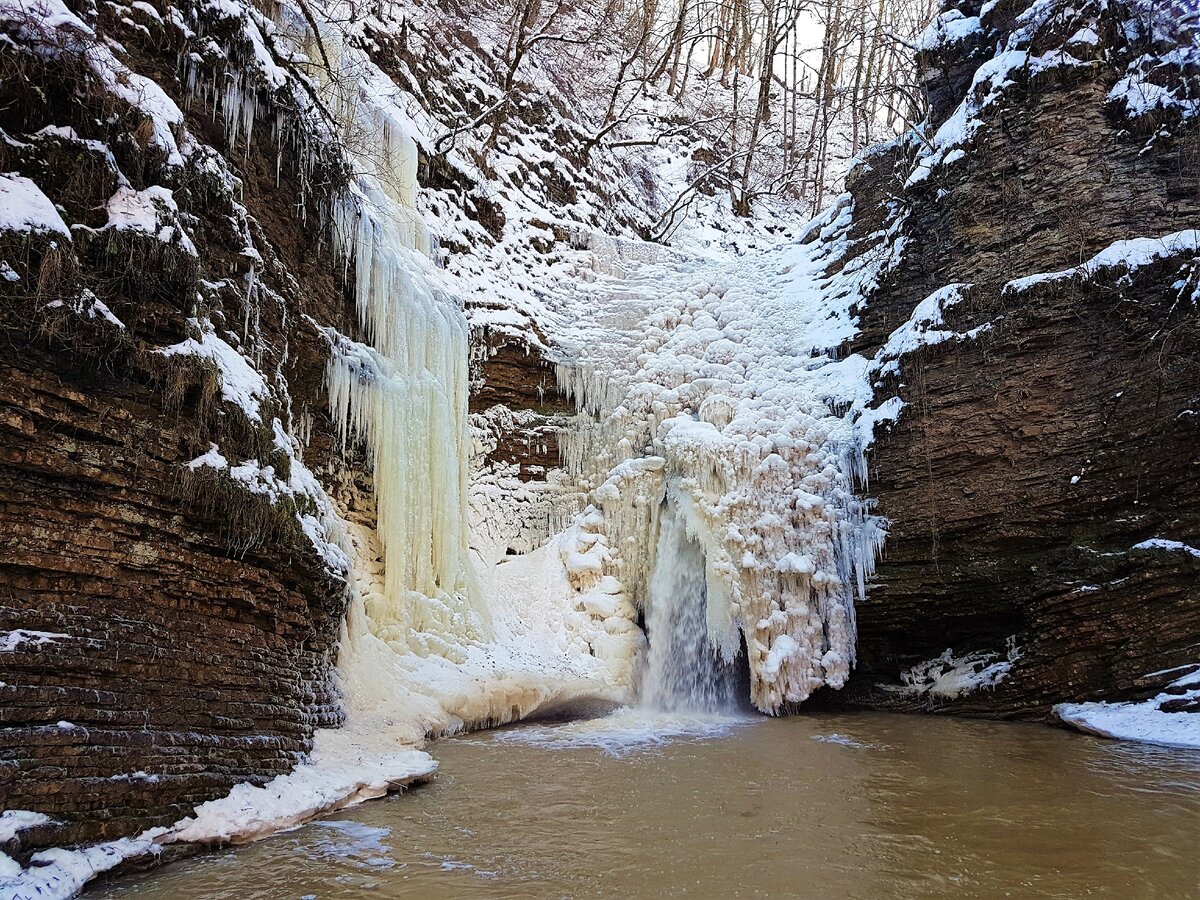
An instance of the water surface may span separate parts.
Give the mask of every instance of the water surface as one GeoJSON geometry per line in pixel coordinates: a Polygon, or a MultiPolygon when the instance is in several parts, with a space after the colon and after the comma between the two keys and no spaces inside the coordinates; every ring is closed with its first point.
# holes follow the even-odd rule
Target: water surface
{"type": "Polygon", "coordinates": [[[99,895],[116,898],[399,898],[724,897],[820,898],[1200,897],[1200,753],[1117,743],[1040,726],[877,714],[811,715],[781,719],[660,716],[626,710],[605,721],[523,726],[436,742],[431,749],[442,765],[437,781],[404,795],[377,801],[254,845],[219,852],[99,888],[99,895]]]}

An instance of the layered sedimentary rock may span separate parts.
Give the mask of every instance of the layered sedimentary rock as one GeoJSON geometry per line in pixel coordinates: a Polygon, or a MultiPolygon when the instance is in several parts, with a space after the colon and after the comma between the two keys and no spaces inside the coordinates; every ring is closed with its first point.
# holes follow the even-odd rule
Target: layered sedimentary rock
{"type": "Polygon", "coordinates": [[[859,667],[848,693],[857,702],[988,714],[1045,717],[1061,701],[1142,699],[1153,695],[1197,662],[1200,610],[1200,531],[1200,318],[1197,314],[1197,227],[1200,223],[1200,141],[1194,14],[1165,9],[1155,28],[1141,5],[1087,4],[1072,10],[1006,3],[954,5],[942,16],[922,55],[934,113],[929,134],[955,131],[954,115],[970,114],[958,159],[933,160],[937,146],[894,147],[869,159],[850,176],[858,210],[889,200],[903,221],[903,258],[861,310],[853,351],[874,354],[940,287],[963,284],[962,296],[936,310],[937,327],[961,339],[918,341],[877,389],[905,401],[899,420],[872,448],[868,493],[892,524],[876,582],[858,607],[859,667]]]}
{"type": "Polygon", "coordinates": [[[523,481],[540,481],[560,466],[559,433],[574,412],[573,405],[560,393],[553,363],[549,360],[547,348],[533,329],[526,333],[480,328],[472,334],[472,384],[470,407],[471,413],[501,415],[504,420],[495,431],[496,441],[485,457],[485,464],[515,466],[516,475],[523,481]]]}
{"type": "Polygon", "coordinates": [[[346,589],[337,561],[322,553],[319,501],[302,483],[301,436],[308,465],[328,468],[336,453],[322,386],[329,342],[305,317],[353,328],[353,313],[333,279],[333,257],[317,231],[296,226],[319,209],[304,179],[337,173],[288,144],[282,106],[275,139],[227,130],[243,119],[240,95],[200,98],[210,65],[193,59],[191,105],[186,78],[157,62],[193,28],[211,27],[226,47],[241,46],[220,16],[168,22],[109,16],[88,26],[62,8],[6,4],[0,12],[11,41],[0,53],[3,78],[19,100],[4,107],[0,168],[6,175],[3,298],[0,323],[8,349],[0,368],[0,791],[7,809],[32,809],[50,817],[4,849],[21,858],[37,846],[114,837],[176,820],[242,781],[263,781],[289,770],[311,747],[313,730],[342,720],[331,675],[346,589]],[[118,35],[153,82],[97,49],[94,28],[118,35]],[[238,175],[212,146],[237,147],[238,175]],[[278,203],[286,193],[301,206],[278,203]]]}

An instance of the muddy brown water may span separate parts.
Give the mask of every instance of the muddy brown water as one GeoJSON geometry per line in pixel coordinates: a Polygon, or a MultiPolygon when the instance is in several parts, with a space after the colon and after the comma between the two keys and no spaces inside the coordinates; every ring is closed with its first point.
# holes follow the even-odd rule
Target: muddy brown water
{"type": "Polygon", "coordinates": [[[693,721],[623,711],[606,720],[523,726],[439,741],[430,748],[442,765],[437,781],[406,794],[366,804],[254,845],[220,851],[129,879],[99,885],[95,895],[116,898],[436,898],[747,897],[802,898],[1200,897],[1200,753],[1119,743],[1040,726],[880,714],[826,715],[693,721]]]}

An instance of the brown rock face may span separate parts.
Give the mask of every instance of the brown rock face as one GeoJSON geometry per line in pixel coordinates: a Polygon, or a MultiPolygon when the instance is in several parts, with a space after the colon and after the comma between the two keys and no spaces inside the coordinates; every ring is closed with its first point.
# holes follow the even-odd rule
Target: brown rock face
{"type": "MultiPolygon", "coordinates": [[[[1195,254],[1163,260],[1132,273],[1120,267],[1048,282],[1024,291],[1002,290],[1009,279],[1075,267],[1116,241],[1164,235],[1200,224],[1200,135],[1193,119],[1164,138],[1121,116],[1104,98],[1120,74],[1121,47],[1106,44],[1112,51],[1085,66],[1016,84],[987,118],[966,159],[903,194],[905,259],[861,312],[862,332],[854,349],[870,355],[928,294],[951,282],[972,282],[967,300],[947,311],[948,326],[959,332],[988,325],[976,339],[944,342],[904,357],[899,375],[881,387],[906,401],[898,424],[873,447],[869,491],[893,525],[875,584],[858,610],[860,665],[846,699],[871,705],[929,705],[956,712],[1045,717],[1055,701],[1146,698],[1179,674],[1150,674],[1200,661],[1200,560],[1185,552],[1132,548],[1147,539],[1164,538],[1200,547],[1200,341],[1195,254]],[[876,690],[876,683],[896,683],[900,671],[945,650],[1006,652],[1017,647],[1011,674],[998,686],[949,703],[876,690]]],[[[893,153],[853,186],[862,204],[898,190],[913,161],[893,153]]],[[[954,72],[979,54],[966,45],[958,59],[943,49],[937,62],[954,72]]],[[[947,117],[955,105],[939,95],[934,105],[947,117]]]]}
{"type": "Polygon", "coordinates": [[[59,822],[21,835],[23,845],[114,837],[187,816],[196,803],[226,793],[238,781],[263,780],[290,769],[309,744],[313,728],[340,720],[329,672],[343,594],[296,541],[268,538],[246,553],[231,553],[221,503],[201,504],[183,490],[179,421],[163,415],[151,390],[72,365],[63,354],[39,353],[29,346],[0,368],[0,520],[5,524],[0,539],[0,631],[19,635],[3,655],[0,694],[0,778],[7,808],[35,809],[59,822]]]}
{"type": "MultiPolygon", "coordinates": [[[[497,434],[496,446],[486,457],[485,463],[516,466],[516,473],[522,481],[543,480],[547,472],[560,466],[558,439],[559,429],[575,409],[558,390],[555,369],[542,348],[523,337],[508,332],[477,330],[472,336],[473,357],[470,413],[483,413],[498,407],[524,414],[519,422],[506,423],[497,434]]],[[[531,327],[530,338],[538,337],[531,327]]]]}
{"type": "MultiPolygon", "coordinates": [[[[51,58],[23,55],[19,41],[0,50],[0,76],[21,100],[0,110],[0,127],[15,139],[0,147],[0,172],[20,171],[62,210],[73,239],[6,232],[0,236],[0,255],[17,277],[0,285],[0,601],[0,807],[45,812],[53,823],[24,831],[3,850],[23,860],[37,847],[117,837],[176,820],[242,781],[261,782],[288,770],[311,748],[313,729],[341,721],[332,671],[346,584],[324,566],[296,519],[296,503],[249,493],[218,473],[185,465],[216,444],[233,465],[249,460],[287,479],[291,457],[279,450],[272,420],[308,434],[306,461],[313,469],[330,464],[334,442],[321,383],[329,345],[311,321],[355,331],[314,207],[305,225],[295,207],[307,195],[293,176],[297,162],[285,151],[277,174],[276,146],[263,128],[227,162],[215,148],[203,147],[174,169],[137,139],[143,117],[109,97],[82,89],[81,61],[70,52],[51,58]],[[193,334],[199,316],[271,379],[274,389],[255,422],[222,397],[215,367],[195,357],[162,355],[158,350],[193,334]],[[135,191],[158,185],[170,190],[198,252],[194,255],[143,232],[103,232],[105,201],[117,188],[118,168],[135,191]],[[97,312],[96,299],[122,323],[118,327],[97,312]],[[37,135],[52,125],[59,136],[37,135]]],[[[184,105],[174,63],[173,36],[114,27],[131,55],[184,105]]],[[[196,142],[225,146],[219,120],[200,102],[192,104],[186,126],[196,142]]]]}

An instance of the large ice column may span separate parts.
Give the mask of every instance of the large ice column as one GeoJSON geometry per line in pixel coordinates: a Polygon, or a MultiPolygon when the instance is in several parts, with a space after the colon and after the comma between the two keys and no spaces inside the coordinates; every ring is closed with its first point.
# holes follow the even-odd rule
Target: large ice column
{"type": "Polygon", "coordinates": [[[362,441],[373,466],[378,550],[383,563],[364,599],[370,629],[398,650],[429,651],[429,638],[441,636],[450,641],[479,639],[486,624],[485,609],[473,588],[468,556],[468,330],[461,306],[433,286],[430,236],[416,208],[417,148],[412,125],[392,100],[395,88],[358,48],[347,45],[339,27],[322,27],[320,40],[296,21],[294,38],[310,58],[324,61],[311,67],[325,106],[333,115],[337,139],[355,176],[330,206],[335,249],[347,272],[365,344],[330,332],[332,353],[327,370],[331,412],[343,442],[362,441]]]}
{"type": "Polygon", "coordinates": [[[465,324],[457,320],[453,310],[439,308],[426,292],[413,292],[392,315],[405,325],[407,341],[387,354],[344,339],[335,340],[327,372],[331,411],[344,440],[363,438],[373,466],[378,540],[383,557],[382,597],[375,598],[367,611],[373,624],[388,641],[404,641],[409,630],[441,632],[469,638],[478,636],[481,610],[472,596],[467,554],[467,459],[469,450],[466,422],[467,393],[465,324]]]}

